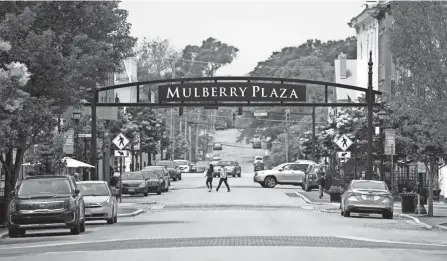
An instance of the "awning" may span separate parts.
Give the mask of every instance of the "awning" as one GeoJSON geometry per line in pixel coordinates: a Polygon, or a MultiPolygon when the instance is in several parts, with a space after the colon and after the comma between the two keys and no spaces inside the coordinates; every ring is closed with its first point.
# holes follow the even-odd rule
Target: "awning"
{"type": "Polygon", "coordinates": [[[80,161],[67,157],[66,157],[62,160],[66,162],[66,167],[71,168],[77,168],[82,167],[91,168],[95,168],[95,166],[90,165],[80,161]]]}

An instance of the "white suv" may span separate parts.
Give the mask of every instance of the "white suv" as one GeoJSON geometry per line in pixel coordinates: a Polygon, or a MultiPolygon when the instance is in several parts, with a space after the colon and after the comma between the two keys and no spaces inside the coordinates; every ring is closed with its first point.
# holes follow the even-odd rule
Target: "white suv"
{"type": "Polygon", "coordinates": [[[277,166],[270,170],[256,171],[254,177],[254,182],[259,184],[265,188],[274,188],[277,184],[282,185],[294,185],[303,186],[305,178],[305,170],[309,166],[298,163],[291,162],[293,163],[284,163],[277,166]]]}

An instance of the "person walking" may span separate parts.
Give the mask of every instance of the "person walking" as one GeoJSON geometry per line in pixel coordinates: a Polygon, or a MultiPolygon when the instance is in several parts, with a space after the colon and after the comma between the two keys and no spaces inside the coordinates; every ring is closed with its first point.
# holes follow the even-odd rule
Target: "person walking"
{"type": "Polygon", "coordinates": [[[323,191],[324,193],[325,181],[325,173],[323,173],[325,172],[321,173],[320,178],[318,182],[319,186],[319,196],[320,200],[322,198],[324,194],[323,191]]]}
{"type": "Polygon", "coordinates": [[[212,183],[213,179],[214,167],[211,163],[206,171],[205,176],[207,177],[206,182],[207,187],[208,187],[210,193],[212,190],[212,183]]]}
{"type": "Polygon", "coordinates": [[[224,182],[228,190],[228,192],[230,192],[230,188],[227,181],[227,170],[225,166],[226,165],[222,165],[220,171],[220,180],[218,186],[216,190],[216,192],[218,191],[222,183],[223,182],[224,182]]]}

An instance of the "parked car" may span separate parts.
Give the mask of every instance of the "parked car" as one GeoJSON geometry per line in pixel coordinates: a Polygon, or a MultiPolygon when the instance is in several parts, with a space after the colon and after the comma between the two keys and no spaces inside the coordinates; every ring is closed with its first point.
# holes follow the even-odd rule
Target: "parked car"
{"type": "Polygon", "coordinates": [[[211,159],[210,164],[213,164],[211,165],[215,166],[219,163],[218,162],[222,160],[223,159],[219,156],[213,156],[211,159]]]}
{"type": "Polygon", "coordinates": [[[208,168],[210,163],[210,161],[198,161],[198,163],[197,161],[195,165],[196,169],[196,172],[201,173],[205,172],[208,168]]]}
{"type": "Polygon", "coordinates": [[[139,194],[143,194],[144,196],[148,196],[149,190],[148,186],[149,187],[148,183],[145,178],[142,174],[141,172],[125,172],[127,173],[122,173],[121,178],[122,187],[121,194],[126,195],[124,194],[134,195],[139,194]]]}
{"type": "Polygon", "coordinates": [[[191,170],[191,163],[187,160],[174,160],[175,163],[178,164],[180,171],[180,172],[185,173],[193,172],[191,170]]]}
{"type": "Polygon", "coordinates": [[[9,205],[8,227],[9,233],[9,237],[13,238],[26,235],[26,229],[46,229],[61,225],[70,229],[71,233],[77,235],[85,231],[85,213],[84,200],[83,196],[80,192],[73,177],[69,176],[42,176],[27,177],[17,185],[15,190],[11,192],[12,199],[9,205]]]}
{"type": "Polygon", "coordinates": [[[368,180],[352,180],[351,182],[341,197],[341,215],[345,217],[349,217],[351,213],[371,213],[382,214],[382,217],[388,219],[393,219],[394,204],[394,200],[392,195],[384,181],[368,180]]]}
{"type": "Polygon", "coordinates": [[[181,180],[182,178],[182,174],[179,168],[178,164],[173,161],[164,160],[162,161],[157,162],[156,166],[165,166],[167,169],[169,173],[169,174],[173,181],[181,180]]]}
{"type": "Polygon", "coordinates": [[[261,162],[257,162],[256,164],[255,162],[254,168],[254,172],[259,171],[261,171],[265,169],[265,164],[261,162]]]}
{"type": "Polygon", "coordinates": [[[79,181],[77,185],[83,197],[84,197],[85,213],[86,220],[106,220],[108,224],[112,224],[117,222],[118,212],[118,204],[115,195],[113,194],[106,181],[79,181]]]}
{"type": "Polygon", "coordinates": [[[156,195],[161,195],[162,191],[166,190],[165,185],[164,175],[164,171],[160,170],[142,170],[141,172],[145,178],[148,182],[148,186],[149,192],[154,193],[158,194],[156,195]]]}
{"type": "Polygon", "coordinates": [[[213,146],[213,150],[222,150],[222,144],[220,143],[214,143],[213,146]]]}
{"type": "Polygon", "coordinates": [[[264,156],[255,156],[254,159],[254,163],[253,161],[254,165],[255,165],[259,163],[260,163],[264,164],[265,163],[264,160],[264,156]]]}
{"type": "Polygon", "coordinates": [[[166,168],[167,167],[163,165],[161,166],[148,166],[144,168],[144,171],[153,171],[159,175],[163,178],[162,188],[162,192],[167,192],[169,191],[170,181],[170,175],[168,169],[166,168]]]}
{"type": "Polygon", "coordinates": [[[214,171],[213,175],[214,177],[218,177],[220,173],[221,169],[221,166],[224,165],[227,169],[227,174],[236,177],[236,175],[239,177],[241,177],[241,168],[238,162],[236,161],[219,161],[215,167],[214,166],[214,171]]]}
{"type": "Polygon", "coordinates": [[[302,164],[296,163],[284,163],[275,167],[270,170],[256,171],[254,177],[254,182],[259,184],[263,187],[269,188],[273,188],[277,185],[296,185],[303,186],[305,175],[302,164]]]}

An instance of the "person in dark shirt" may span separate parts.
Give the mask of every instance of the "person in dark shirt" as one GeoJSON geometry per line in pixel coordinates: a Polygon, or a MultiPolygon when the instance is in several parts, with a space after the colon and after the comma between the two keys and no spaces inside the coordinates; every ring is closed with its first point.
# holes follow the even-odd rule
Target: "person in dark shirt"
{"type": "Polygon", "coordinates": [[[322,198],[324,194],[323,191],[324,193],[325,181],[325,173],[321,173],[320,176],[319,181],[318,179],[319,189],[319,196],[320,200],[322,198]]]}
{"type": "Polygon", "coordinates": [[[209,190],[210,193],[212,190],[212,183],[213,179],[214,167],[212,164],[210,164],[208,170],[206,171],[206,175],[207,179],[206,180],[206,184],[209,190]]]}

